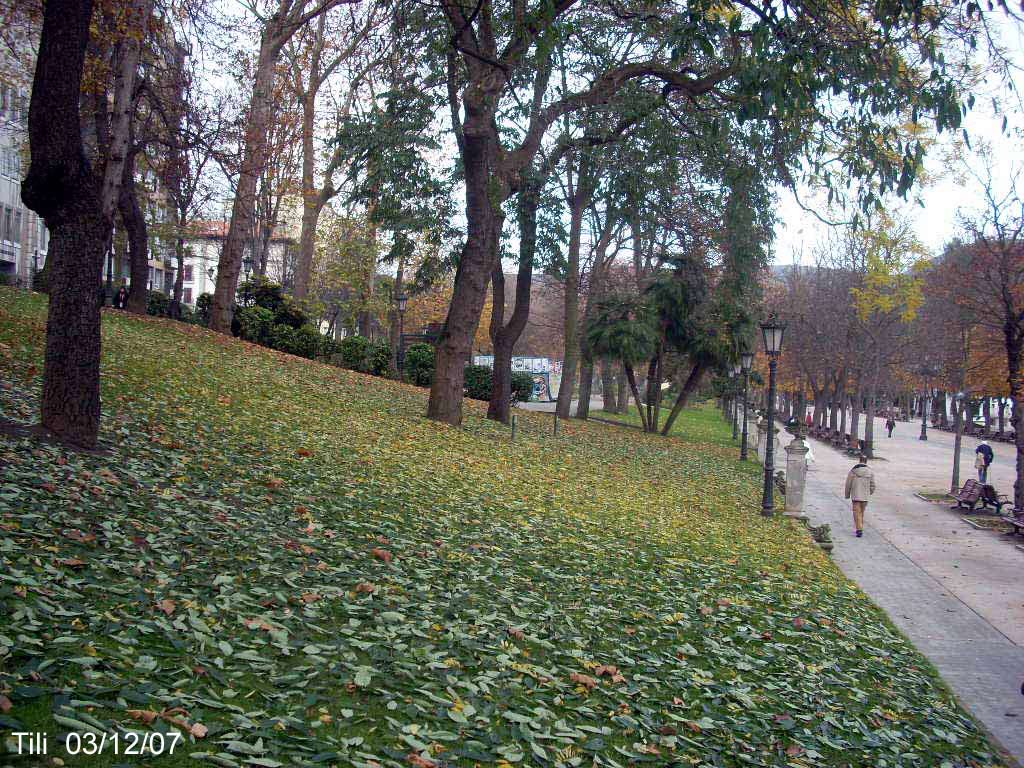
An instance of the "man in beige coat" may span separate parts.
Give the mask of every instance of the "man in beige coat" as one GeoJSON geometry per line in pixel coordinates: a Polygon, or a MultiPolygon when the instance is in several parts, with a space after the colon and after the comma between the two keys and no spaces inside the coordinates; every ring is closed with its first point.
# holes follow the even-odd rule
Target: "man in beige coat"
{"type": "Polygon", "coordinates": [[[863,531],[864,512],[870,495],[874,493],[876,488],[873,474],[867,465],[867,455],[861,454],[858,461],[850,471],[847,477],[845,489],[845,497],[852,500],[854,523],[857,537],[862,537],[863,531]]]}

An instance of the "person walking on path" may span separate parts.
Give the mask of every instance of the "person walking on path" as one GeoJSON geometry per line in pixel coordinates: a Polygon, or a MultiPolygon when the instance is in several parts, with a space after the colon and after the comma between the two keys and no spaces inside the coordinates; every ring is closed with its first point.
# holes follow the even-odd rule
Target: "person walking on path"
{"type": "Polygon", "coordinates": [[[991,447],[986,441],[982,441],[976,449],[975,467],[978,472],[979,481],[983,484],[987,484],[987,471],[992,462],[994,457],[994,453],[991,447]]]}
{"type": "Polygon", "coordinates": [[[890,414],[887,419],[885,426],[888,432],[888,437],[892,438],[894,427],[895,429],[896,423],[894,417],[890,414]]]}
{"type": "Polygon", "coordinates": [[[858,456],[858,463],[853,466],[848,474],[845,487],[845,497],[852,500],[852,506],[855,530],[857,538],[863,536],[864,515],[867,503],[871,494],[875,492],[876,487],[873,472],[867,467],[867,456],[863,453],[858,456]]]}

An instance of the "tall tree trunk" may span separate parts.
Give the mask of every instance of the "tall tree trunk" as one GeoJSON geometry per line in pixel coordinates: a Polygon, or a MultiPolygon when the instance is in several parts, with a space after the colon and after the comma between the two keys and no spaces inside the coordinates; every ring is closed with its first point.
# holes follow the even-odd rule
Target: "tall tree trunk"
{"type": "Polygon", "coordinates": [[[991,397],[985,396],[983,403],[984,427],[984,435],[987,436],[991,434],[992,421],[991,404],[991,397]]]}
{"type": "Polygon", "coordinates": [[[575,417],[579,419],[586,420],[589,415],[589,410],[592,393],[592,385],[594,374],[594,361],[587,351],[581,352],[581,359],[579,383],[579,395],[575,417]]]}
{"type": "Polygon", "coordinates": [[[616,405],[616,413],[620,414],[624,414],[628,413],[629,406],[628,389],[628,383],[624,368],[616,377],[617,382],[616,405]]]}
{"type": "Polygon", "coordinates": [[[25,204],[43,218],[51,236],[48,256],[50,301],[47,324],[41,407],[41,425],[65,442],[89,448],[96,447],[100,423],[100,307],[98,302],[105,244],[112,222],[103,213],[98,181],[86,158],[81,136],[80,108],[82,75],[93,7],[92,0],[48,0],[43,7],[43,21],[29,110],[29,138],[32,161],[20,190],[25,204]]]}
{"type": "MultiPolygon", "coordinates": [[[[302,103],[303,110],[302,125],[302,198],[303,202],[298,260],[296,264],[293,295],[297,301],[304,301],[307,297],[309,290],[314,251],[316,225],[321,208],[319,191],[315,187],[315,151],[314,144],[316,91],[311,80],[302,103]]],[[[311,79],[316,73],[310,73],[311,79]]]]}
{"type": "Polygon", "coordinates": [[[687,379],[683,386],[671,411],[660,433],[665,436],[669,435],[674,424],[679,415],[687,403],[692,394],[700,384],[706,370],[704,365],[697,363],[692,367],[687,379]]]}
{"type": "Polygon", "coordinates": [[[876,401],[875,385],[873,383],[868,392],[867,398],[865,406],[864,452],[869,459],[874,458],[873,453],[873,441],[876,401]]]}
{"type": "Polygon", "coordinates": [[[1014,493],[1014,507],[1019,511],[1024,511],[1024,377],[1024,370],[1022,370],[1022,352],[1024,352],[1024,324],[1010,316],[1004,328],[1010,398],[1012,405],[1012,424],[1015,431],[1015,445],[1016,451],[1014,493]]]}
{"type": "Polygon", "coordinates": [[[210,328],[224,334],[230,333],[236,291],[244,250],[252,242],[258,179],[266,166],[267,138],[273,106],[273,86],[276,64],[281,48],[288,38],[281,39],[280,16],[276,15],[264,28],[254,76],[248,121],[245,134],[241,166],[239,172],[229,228],[218,263],[216,283],[211,308],[210,328]]]}
{"type": "Polygon", "coordinates": [[[588,162],[585,154],[581,160],[575,191],[572,192],[564,302],[564,351],[562,376],[556,408],[557,415],[569,419],[571,403],[574,394],[579,356],[579,305],[581,232],[584,213],[590,198],[590,188],[588,162]]]}
{"type": "MultiPolygon", "coordinates": [[[[389,333],[390,353],[389,372],[392,378],[401,379],[403,374],[398,368],[398,353],[401,342],[401,334],[404,329],[400,328],[400,314],[393,305],[390,314],[390,324],[389,333]]],[[[404,290],[404,276],[407,248],[407,245],[404,241],[398,250],[396,273],[394,284],[394,297],[402,295],[404,290]]],[[[409,242],[408,247],[412,247],[409,242]]]]}
{"type": "Polygon", "coordinates": [[[617,404],[615,386],[615,378],[613,373],[611,361],[603,357],[599,362],[599,368],[602,385],[602,408],[607,413],[614,413],[617,409],[617,404]]]}
{"type": "Polygon", "coordinates": [[[851,398],[851,425],[850,429],[851,445],[855,448],[859,448],[859,429],[860,411],[863,400],[863,394],[858,384],[858,388],[851,398]]]}
{"type": "Polygon", "coordinates": [[[640,394],[635,375],[634,369],[629,365],[624,365],[626,377],[633,395],[636,406],[639,413],[644,433],[649,431],[649,426],[644,408],[641,401],[640,394]]]}
{"type": "Polygon", "coordinates": [[[181,236],[175,237],[175,259],[176,267],[172,298],[170,306],[170,313],[172,318],[177,319],[181,319],[181,306],[183,299],[183,284],[184,262],[185,245],[184,240],[181,236]]]}
{"type": "Polygon", "coordinates": [[[847,434],[847,408],[848,396],[845,392],[845,387],[844,385],[842,395],[839,401],[840,414],[839,435],[843,436],[847,434]]]}
{"type": "MultiPolygon", "coordinates": [[[[657,426],[654,421],[655,389],[658,385],[657,378],[658,362],[659,358],[656,356],[650,360],[648,367],[648,371],[646,379],[645,396],[645,404],[647,416],[647,423],[650,431],[654,431],[657,426]]],[[[724,408],[727,412],[728,404],[728,399],[726,399],[724,408]]],[[[660,354],[660,348],[657,353],[660,354]]]]}
{"type": "Polygon", "coordinates": [[[467,221],[467,236],[456,273],[453,293],[447,317],[436,348],[435,373],[431,388],[427,413],[429,418],[454,425],[461,424],[464,381],[464,366],[472,351],[472,342],[478,328],[493,267],[498,262],[499,245],[503,219],[500,204],[505,198],[504,190],[494,188],[498,176],[496,169],[497,133],[492,114],[482,105],[467,100],[463,136],[463,165],[465,177],[467,221]]]}
{"type": "Polygon", "coordinates": [[[525,328],[529,317],[534,262],[536,249],[537,215],[539,204],[539,190],[534,182],[526,182],[519,193],[518,220],[520,235],[520,255],[516,281],[515,302],[509,322],[504,325],[505,292],[502,266],[499,259],[492,271],[492,304],[491,335],[494,352],[494,361],[492,393],[488,407],[487,418],[509,424],[511,416],[511,382],[513,349],[525,328]]]}
{"type": "Polygon", "coordinates": [[[144,215],[138,200],[134,178],[135,164],[135,153],[131,151],[124,164],[124,178],[119,190],[118,208],[128,241],[130,272],[130,287],[126,309],[133,313],[143,315],[147,313],[148,295],[149,260],[147,228],[144,215]]]}
{"type": "Polygon", "coordinates": [[[951,477],[950,493],[954,494],[958,492],[960,487],[960,466],[962,439],[964,422],[964,412],[966,409],[966,401],[958,402],[954,400],[954,427],[955,433],[952,478],[951,477]]]}
{"type": "Polygon", "coordinates": [[[997,403],[997,414],[998,434],[1002,436],[1005,432],[1005,409],[1006,401],[1004,397],[999,397],[997,403]]]}

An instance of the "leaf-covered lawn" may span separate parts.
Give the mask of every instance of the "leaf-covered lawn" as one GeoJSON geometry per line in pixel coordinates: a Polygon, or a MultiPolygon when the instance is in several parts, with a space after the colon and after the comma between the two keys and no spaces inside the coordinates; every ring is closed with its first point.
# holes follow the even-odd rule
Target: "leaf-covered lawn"
{"type": "MultiPolygon", "coordinates": [[[[73,453],[29,437],[0,437],[0,731],[43,727],[52,735],[69,730],[178,732],[185,736],[173,755],[147,765],[193,764],[192,758],[224,766],[630,765],[643,762],[711,766],[994,766],[986,742],[936,679],[925,661],[795,525],[758,516],[756,465],[741,466],[713,411],[687,413],[678,437],[667,440],[598,424],[564,423],[552,438],[548,416],[520,412],[517,442],[471,402],[463,430],[424,420],[424,391],[300,360],[172,322],[108,314],[104,321],[104,455],[73,453]]],[[[35,419],[46,311],[42,300],[0,288],[0,416],[29,426],[35,419]]],[[[68,758],[68,765],[137,764],[138,757],[68,758]]]]}

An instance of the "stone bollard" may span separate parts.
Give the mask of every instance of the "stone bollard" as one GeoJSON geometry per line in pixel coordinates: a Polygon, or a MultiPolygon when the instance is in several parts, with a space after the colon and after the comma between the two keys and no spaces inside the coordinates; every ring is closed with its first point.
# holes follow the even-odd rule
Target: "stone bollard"
{"type": "Polygon", "coordinates": [[[757,422],[757,455],[760,462],[763,465],[766,459],[767,437],[767,420],[763,418],[759,418],[757,422]]]}
{"type": "Polygon", "coordinates": [[[785,506],[784,514],[788,516],[799,517],[803,516],[804,496],[807,469],[806,456],[810,448],[803,439],[799,431],[791,443],[784,447],[787,455],[786,468],[786,483],[785,506]]]}

